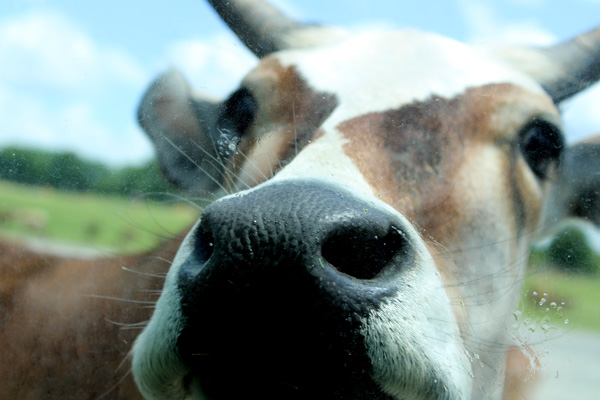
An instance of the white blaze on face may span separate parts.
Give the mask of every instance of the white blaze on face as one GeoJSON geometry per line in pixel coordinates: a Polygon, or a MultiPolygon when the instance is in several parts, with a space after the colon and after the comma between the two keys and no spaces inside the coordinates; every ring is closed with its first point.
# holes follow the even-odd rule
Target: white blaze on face
{"type": "Polygon", "coordinates": [[[309,145],[271,180],[275,181],[297,177],[318,178],[335,182],[342,185],[347,189],[356,194],[360,194],[367,197],[373,197],[373,192],[370,186],[357,167],[351,158],[346,155],[343,150],[343,145],[347,142],[337,130],[333,130],[309,145]]]}

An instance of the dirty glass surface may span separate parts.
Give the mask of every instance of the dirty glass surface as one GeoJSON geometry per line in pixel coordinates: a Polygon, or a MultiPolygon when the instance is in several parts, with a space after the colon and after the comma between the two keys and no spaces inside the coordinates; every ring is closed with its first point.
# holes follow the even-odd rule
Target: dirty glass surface
{"type": "MultiPolygon", "coordinates": [[[[221,178],[210,164],[191,164],[200,171],[194,179],[211,181],[207,190],[195,191],[176,177],[168,175],[158,161],[154,145],[139,126],[136,111],[145,90],[159,74],[172,67],[180,69],[196,90],[217,99],[227,98],[258,61],[203,2],[90,2],[12,0],[0,4],[0,311],[0,338],[12,351],[9,359],[1,357],[0,398],[62,399],[137,398],[138,394],[132,383],[128,350],[149,318],[179,241],[198,217],[202,207],[214,200],[220,185],[212,182],[221,178]],[[64,370],[64,360],[73,357],[62,343],[77,343],[78,370],[64,370]],[[73,388],[73,375],[97,376],[101,384],[73,388]],[[48,374],[31,378],[21,373],[31,364],[43,365],[48,374]],[[103,329],[118,337],[118,343],[109,343],[103,329]],[[104,342],[96,355],[90,343],[104,342]]],[[[590,223],[570,222],[544,234],[534,246],[523,281],[522,299],[507,328],[527,357],[518,359],[518,399],[596,398],[600,390],[600,232],[590,223]]],[[[390,1],[278,1],[273,2],[289,15],[303,21],[317,21],[350,29],[409,28],[435,32],[469,44],[514,43],[544,46],[568,39],[599,24],[599,5],[591,1],[576,1],[558,5],[541,2],[462,1],[405,3],[390,1]]],[[[595,85],[561,105],[565,138],[568,145],[600,133],[600,85],[595,85]]],[[[225,126],[216,143],[220,155],[238,154],[239,138],[230,133],[240,126],[225,126]]],[[[226,111],[237,115],[254,106],[247,104],[226,111]]],[[[196,148],[182,149],[184,162],[187,154],[198,154],[196,148]]],[[[586,194],[597,200],[598,192],[586,194]]],[[[472,366],[480,368],[475,357],[472,366]]]]}

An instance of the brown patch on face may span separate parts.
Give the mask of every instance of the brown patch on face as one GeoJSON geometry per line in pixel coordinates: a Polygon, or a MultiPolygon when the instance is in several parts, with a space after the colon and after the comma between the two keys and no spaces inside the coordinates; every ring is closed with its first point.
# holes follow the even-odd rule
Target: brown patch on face
{"type": "Polygon", "coordinates": [[[508,224],[517,217],[526,218],[529,212],[536,216],[526,221],[527,226],[536,221],[539,210],[539,193],[530,187],[535,181],[523,176],[531,173],[523,161],[516,143],[516,136],[522,126],[540,114],[553,113],[554,107],[544,96],[536,96],[510,84],[494,84],[467,90],[464,94],[451,99],[434,96],[425,101],[407,105],[395,110],[367,114],[339,124],[338,128],[349,141],[344,148],[348,156],[352,158],[377,195],[409,218],[424,234],[436,240],[456,236],[456,226],[472,226],[480,216],[473,210],[494,207],[493,203],[473,206],[471,197],[482,199],[481,193],[471,196],[479,189],[477,182],[487,183],[493,179],[495,193],[489,193],[489,199],[503,210],[509,208],[508,224]],[[457,172],[469,157],[481,157],[481,150],[494,149],[493,157],[485,160],[480,170],[469,169],[467,177],[462,170],[460,177],[457,172]],[[506,205],[518,199],[522,204],[506,205]],[[517,208],[523,208],[525,215],[519,215],[517,208]]]}
{"type": "Polygon", "coordinates": [[[283,67],[275,57],[266,57],[259,66],[246,77],[244,84],[252,93],[259,105],[252,132],[247,133],[240,144],[238,155],[231,160],[229,170],[233,172],[230,176],[240,177],[247,183],[253,186],[267,179],[282,167],[313,139],[319,127],[337,106],[337,100],[335,95],[314,91],[293,67],[283,67]]]}

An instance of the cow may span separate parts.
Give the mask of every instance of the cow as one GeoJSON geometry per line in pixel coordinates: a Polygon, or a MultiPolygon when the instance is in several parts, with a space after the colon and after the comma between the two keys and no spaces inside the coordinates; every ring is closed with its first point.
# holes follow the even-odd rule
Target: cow
{"type": "MultiPolygon", "coordinates": [[[[363,32],[359,36],[336,28],[306,25],[292,20],[265,3],[246,1],[213,2],[214,7],[262,62],[223,103],[193,92],[180,74],[172,70],[154,82],[141,103],[139,120],[156,145],[165,175],[178,187],[195,192],[212,192],[222,198],[210,206],[184,242],[184,233],[147,253],[123,257],[85,258],[43,253],[3,239],[0,243],[0,339],[4,345],[0,361],[0,399],[141,398],[130,375],[127,353],[151,313],[158,291],[165,286],[154,316],[132,351],[136,380],[145,398],[224,398],[253,395],[270,398],[499,398],[502,387],[505,354],[517,354],[504,328],[517,301],[528,247],[538,233],[573,215],[598,223],[595,174],[598,142],[565,147],[556,105],[598,80],[598,30],[552,48],[471,49],[447,39],[416,32],[363,32]],[[164,277],[176,250],[180,249],[165,282],[164,277]]],[[[519,383],[507,372],[507,394],[519,383]]]]}
{"type": "Polygon", "coordinates": [[[297,22],[266,2],[247,0],[209,1],[218,14],[260,61],[228,98],[219,102],[194,92],[178,72],[169,70],[152,85],[141,102],[139,120],[155,144],[165,176],[182,187],[216,193],[218,199],[206,207],[177,252],[152,317],[132,348],[132,369],[140,391],[148,399],[207,399],[256,398],[301,399],[497,399],[502,397],[507,349],[511,349],[509,322],[519,300],[530,246],[535,238],[566,218],[579,217],[598,223],[598,144],[566,145],[557,106],[600,79],[600,28],[551,47],[471,47],[437,35],[410,30],[362,30],[358,32],[297,22]]]}
{"type": "Polygon", "coordinates": [[[183,237],[166,239],[161,246],[147,253],[121,256],[56,251],[0,237],[0,341],[3,345],[0,357],[0,399],[38,400],[43,399],[142,399],[131,376],[128,355],[133,342],[152,312],[152,307],[163,284],[165,274],[183,237]]]}

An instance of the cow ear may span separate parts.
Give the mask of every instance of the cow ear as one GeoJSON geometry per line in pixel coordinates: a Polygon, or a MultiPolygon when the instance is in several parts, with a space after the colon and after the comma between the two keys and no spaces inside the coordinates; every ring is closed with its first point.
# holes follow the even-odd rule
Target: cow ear
{"type": "Polygon", "coordinates": [[[566,218],[577,218],[586,220],[600,227],[600,136],[595,136],[566,149],[557,172],[557,176],[553,179],[549,179],[547,193],[542,215],[543,227],[549,227],[554,225],[566,218]]]}
{"type": "Polygon", "coordinates": [[[194,93],[181,73],[173,69],[168,71],[156,79],[145,93],[138,109],[138,122],[154,144],[164,177],[178,188],[190,191],[216,191],[219,187],[223,169],[216,150],[214,129],[220,102],[194,93]]]}

